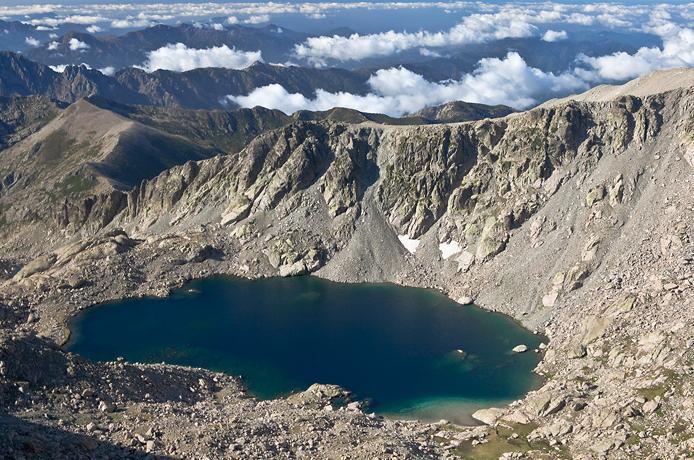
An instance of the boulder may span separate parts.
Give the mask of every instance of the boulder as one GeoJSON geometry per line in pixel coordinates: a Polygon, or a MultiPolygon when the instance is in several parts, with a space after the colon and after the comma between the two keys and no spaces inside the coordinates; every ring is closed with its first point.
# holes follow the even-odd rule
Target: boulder
{"type": "Polygon", "coordinates": [[[556,291],[552,291],[542,297],[542,303],[544,307],[553,307],[555,304],[558,297],[558,292],[556,291]]]}
{"type": "Polygon", "coordinates": [[[471,296],[463,295],[465,296],[461,296],[456,302],[462,305],[468,305],[473,304],[474,300],[471,296]]]}
{"type": "Polygon", "coordinates": [[[647,415],[650,414],[654,413],[656,411],[660,408],[660,404],[658,401],[654,400],[650,400],[643,404],[642,409],[643,414],[647,415]]]}
{"type": "Polygon", "coordinates": [[[505,249],[509,237],[503,222],[494,217],[489,217],[485,222],[485,224],[477,244],[475,259],[481,262],[487,261],[505,249]]]}
{"type": "Polygon", "coordinates": [[[604,186],[600,185],[595,187],[589,191],[586,197],[586,206],[591,207],[596,203],[604,199],[605,195],[605,190],[604,186]]]}
{"type": "Polygon", "coordinates": [[[527,345],[521,344],[516,346],[512,349],[513,352],[518,353],[523,353],[527,351],[528,349],[527,345]]]}
{"type": "Polygon", "coordinates": [[[472,414],[472,418],[473,418],[487,425],[494,425],[500,417],[504,414],[504,410],[500,408],[489,408],[483,409],[477,411],[472,414]]]}
{"type": "Polygon", "coordinates": [[[14,279],[15,281],[30,277],[34,274],[43,272],[49,269],[54,264],[57,259],[56,255],[51,253],[39,257],[30,262],[21,268],[18,273],[15,274],[14,279]]]}
{"type": "Polygon", "coordinates": [[[455,259],[458,264],[458,269],[463,272],[467,271],[471,267],[474,262],[475,258],[474,254],[466,250],[465,250],[455,259]]]}
{"type": "Polygon", "coordinates": [[[303,261],[301,260],[292,264],[288,264],[284,265],[279,268],[279,272],[280,276],[285,277],[298,276],[303,275],[307,273],[307,269],[303,261]]]}

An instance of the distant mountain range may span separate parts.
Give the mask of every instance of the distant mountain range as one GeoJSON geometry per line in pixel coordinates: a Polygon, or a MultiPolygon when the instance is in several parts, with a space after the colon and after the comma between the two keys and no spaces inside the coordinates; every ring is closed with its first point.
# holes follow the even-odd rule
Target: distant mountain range
{"type": "MultiPolygon", "coordinates": [[[[184,72],[158,71],[151,73],[131,68],[120,71],[113,76],[107,76],[98,71],[81,66],[69,66],[62,73],[54,71],[45,65],[36,63],[19,54],[8,52],[0,52],[0,96],[41,96],[63,103],[73,103],[82,98],[95,96],[127,105],[143,105],[192,109],[233,109],[224,96],[250,93],[255,88],[275,83],[280,84],[290,92],[312,97],[318,88],[333,92],[344,91],[356,94],[365,94],[370,90],[367,83],[368,75],[341,69],[321,69],[277,66],[259,63],[242,70],[206,68],[184,72]]],[[[492,107],[480,104],[457,103],[453,105],[447,104],[445,110],[430,109],[414,115],[407,123],[416,122],[415,117],[422,123],[449,121],[460,121],[505,115],[511,112],[510,108],[503,106],[492,107]]],[[[363,116],[365,120],[392,122],[392,118],[381,115],[363,116]]],[[[348,111],[352,119],[356,111],[348,111]]]]}
{"type": "MultiPolygon", "coordinates": [[[[220,29],[189,24],[171,25],[158,25],[120,35],[90,34],[74,24],[79,30],[69,31],[56,38],[49,38],[49,33],[19,22],[0,22],[0,35],[6,30],[0,42],[0,50],[21,50],[31,60],[48,65],[57,66],[86,64],[94,68],[113,68],[117,70],[144,65],[150,52],[170,44],[182,43],[189,48],[202,49],[224,45],[243,51],[260,51],[265,63],[284,63],[298,60],[293,54],[294,46],[311,36],[272,24],[261,27],[227,25],[220,29]],[[30,46],[25,42],[28,36],[42,42],[37,46],[30,46]]],[[[385,57],[372,58],[360,61],[334,62],[341,67],[356,71],[360,75],[369,75],[378,69],[401,65],[431,81],[457,79],[474,70],[482,58],[503,57],[510,51],[517,51],[529,65],[545,71],[560,72],[572,67],[578,55],[601,56],[621,51],[632,53],[642,46],[661,46],[661,39],[653,35],[635,32],[600,31],[588,36],[578,36],[555,42],[545,42],[536,37],[502,39],[498,41],[437,49],[438,56],[424,55],[418,50],[412,50],[385,57]]],[[[354,32],[346,27],[327,32],[326,35],[349,35],[354,32]]]]}
{"type": "Polygon", "coordinates": [[[143,104],[159,106],[175,106],[191,108],[229,108],[224,99],[227,95],[244,95],[256,88],[274,83],[280,84],[290,92],[303,94],[308,97],[313,96],[316,89],[321,88],[331,92],[344,91],[363,95],[368,91],[367,76],[342,69],[320,69],[277,66],[259,63],[242,70],[214,68],[203,68],[184,72],[158,71],[151,73],[132,68],[125,69],[112,76],[107,76],[98,71],[81,66],[68,66],[63,73],[54,71],[45,65],[34,62],[19,54],[8,52],[0,52],[0,96],[12,96],[43,95],[58,101],[72,103],[81,98],[96,95],[128,104],[143,104]]]}
{"type": "Polygon", "coordinates": [[[306,39],[307,35],[272,25],[257,28],[231,25],[219,30],[208,27],[198,27],[188,24],[182,24],[177,26],[159,25],[128,33],[121,36],[105,35],[96,36],[88,33],[69,32],[51,42],[25,51],[26,56],[35,61],[50,65],[80,64],[85,63],[97,68],[113,67],[117,69],[141,65],[146,61],[148,53],[170,44],[182,43],[190,48],[203,49],[225,45],[238,50],[251,51],[261,51],[264,62],[285,62],[296,44],[306,39]],[[84,44],[79,48],[71,44],[75,40],[84,44]]]}

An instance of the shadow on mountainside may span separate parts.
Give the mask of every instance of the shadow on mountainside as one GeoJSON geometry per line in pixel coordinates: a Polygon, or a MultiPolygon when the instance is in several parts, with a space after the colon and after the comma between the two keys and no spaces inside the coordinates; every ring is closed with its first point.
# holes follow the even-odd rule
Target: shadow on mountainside
{"type": "Polygon", "coordinates": [[[53,427],[45,426],[5,414],[0,414],[0,458],[17,459],[86,459],[131,458],[166,459],[173,458],[167,456],[148,454],[143,450],[120,446],[99,440],[93,437],[73,433],[53,427]]]}

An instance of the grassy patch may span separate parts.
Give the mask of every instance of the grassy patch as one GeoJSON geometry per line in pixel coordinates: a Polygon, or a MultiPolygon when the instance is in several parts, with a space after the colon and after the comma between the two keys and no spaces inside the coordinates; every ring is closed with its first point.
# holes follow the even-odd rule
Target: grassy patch
{"type": "Polygon", "coordinates": [[[641,388],[637,389],[637,393],[642,396],[648,400],[652,400],[658,396],[662,397],[666,393],[667,389],[665,386],[657,386],[659,387],[647,388],[641,388]]]}
{"type": "Polygon", "coordinates": [[[57,190],[61,196],[78,195],[90,190],[97,184],[97,180],[92,177],[84,177],[77,175],[72,175],[66,177],[56,185],[57,190]]]}
{"type": "Polygon", "coordinates": [[[543,440],[528,442],[526,438],[528,434],[538,427],[535,423],[528,424],[514,424],[510,427],[500,426],[495,430],[490,430],[489,434],[486,438],[487,442],[473,446],[471,441],[461,444],[454,452],[464,458],[474,460],[496,460],[503,454],[509,452],[525,452],[534,451],[534,458],[543,458],[552,459],[567,458],[567,453],[561,450],[558,451],[552,448],[543,440]],[[519,434],[516,439],[510,439],[513,433],[519,434]]]}

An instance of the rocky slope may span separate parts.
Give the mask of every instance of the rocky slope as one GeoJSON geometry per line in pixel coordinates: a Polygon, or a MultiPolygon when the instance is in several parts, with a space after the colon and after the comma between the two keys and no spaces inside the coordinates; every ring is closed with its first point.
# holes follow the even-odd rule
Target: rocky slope
{"type": "MultiPolygon", "coordinates": [[[[632,96],[634,85],[620,88],[616,100],[565,100],[499,119],[444,125],[408,126],[300,120],[258,136],[239,152],[173,167],[127,190],[121,210],[98,198],[80,222],[69,222],[42,239],[42,247],[4,243],[20,263],[7,269],[7,281],[0,287],[3,329],[1,399],[13,418],[4,423],[23,431],[35,448],[35,424],[71,434],[97,440],[91,447],[95,453],[124,448],[175,456],[282,457],[462,457],[495,458],[502,456],[601,458],[679,458],[691,453],[694,420],[693,355],[694,282],[693,273],[694,72],[688,71],[662,93],[658,79],[672,80],[673,71],[654,75],[635,86],[653,88],[632,96]],[[509,314],[550,339],[538,371],[548,378],[543,387],[505,408],[488,409],[474,414],[491,429],[386,421],[328,401],[340,391],[322,388],[314,408],[283,400],[265,403],[246,398],[230,378],[171,366],[89,363],[54,348],[67,337],[66,321],[80,309],[107,298],[163,293],[187,279],[221,272],[245,276],[298,275],[310,272],[339,281],[387,281],[440,289],[453,298],[509,314]],[[153,384],[143,391],[136,383],[140,373],[153,384]],[[29,360],[46,363],[29,369],[13,363],[29,360]],[[184,426],[193,430],[190,437],[180,438],[184,426]],[[178,381],[190,389],[183,398],[178,381]]],[[[15,439],[8,444],[14,453],[23,445],[15,439]]]]}

